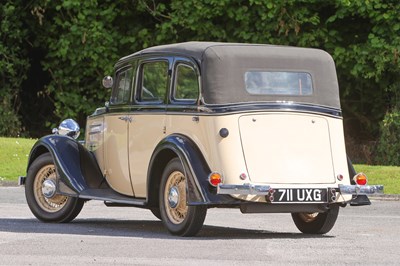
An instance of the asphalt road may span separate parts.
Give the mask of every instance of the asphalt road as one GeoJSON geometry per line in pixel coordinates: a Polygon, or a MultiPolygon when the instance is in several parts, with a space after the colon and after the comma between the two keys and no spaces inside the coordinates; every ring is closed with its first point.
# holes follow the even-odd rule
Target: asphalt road
{"type": "Polygon", "coordinates": [[[31,213],[25,201],[23,188],[11,187],[0,187],[0,265],[43,265],[47,264],[80,265],[243,265],[400,265],[400,201],[373,201],[373,205],[366,207],[350,207],[342,208],[335,226],[329,234],[323,236],[301,235],[294,225],[289,214],[242,214],[237,209],[209,209],[204,227],[197,237],[181,238],[169,235],[160,222],[147,210],[132,208],[108,208],[100,202],[93,201],[86,203],[80,215],[70,224],[49,224],[38,222],[31,213]]]}

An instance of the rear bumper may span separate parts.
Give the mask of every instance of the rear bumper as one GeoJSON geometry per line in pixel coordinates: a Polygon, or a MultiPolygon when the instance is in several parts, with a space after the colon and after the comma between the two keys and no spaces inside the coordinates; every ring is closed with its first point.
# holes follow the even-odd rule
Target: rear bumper
{"type": "MultiPolygon", "coordinates": [[[[217,194],[232,194],[253,195],[268,195],[272,192],[273,188],[268,185],[257,185],[249,183],[248,184],[238,185],[220,184],[217,188],[217,194]]],[[[373,185],[369,186],[369,185],[364,186],[354,185],[339,185],[338,192],[344,195],[363,195],[382,194],[384,189],[384,185],[373,185]]]]}
{"type": "Polygon", "coordinates": [[[256,185],[252,184],[248,183],[250,184],[236,185],[222,184],[218,185],[217,190],[217,194],[234,194],[253,195],[267,195],[271,193],[271,186],[267,185],[256,185]]]}
{"type": "Polygon", "coordinates": [[[344,195],[366,195],[379,194],[383,194],[384,186],[382,185],[370,185],[372,186],[367,185],[363,186],[355,185],[339,185],[339,192],[344,195]]]}

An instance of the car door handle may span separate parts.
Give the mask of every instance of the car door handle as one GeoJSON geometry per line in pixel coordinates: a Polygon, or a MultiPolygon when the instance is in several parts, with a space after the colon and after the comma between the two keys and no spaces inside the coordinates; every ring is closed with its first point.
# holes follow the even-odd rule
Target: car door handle
{"type": "Polygon", "coordinates": [[[132,117],[128,116],[122,116],[117,118],[119,118],[119,119],[124,121],[127,122],[131,123],[132,121],[132,117]]]}

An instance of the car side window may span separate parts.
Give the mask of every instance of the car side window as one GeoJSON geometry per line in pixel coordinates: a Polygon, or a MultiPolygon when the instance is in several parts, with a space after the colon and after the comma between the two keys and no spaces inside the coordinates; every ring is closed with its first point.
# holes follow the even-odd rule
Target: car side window
{"type": "Polygon", "coordinates": [[[166,94],[168,82],[168,63],[165,61],[158,61],[154,62],[148,62],[143,64],[141,69],[142,73],[141,74],[142,80],[141,87],[139,93],[139,101],[146,102],[163,102],[166,94]]]}
{"type": "Polygon", "coordinates": [[[116,82],[116,83],[113,89],[112,94],[110,101],[111,104],[121,104],[128,103],[130,99],[131,86],[132,82],[132,68],[129,68],[124,70],[117,73],[116,82]]]}
{"type": "Polygon", "coordinates": [[[199,92],[199,88],[198,79],[196,72],[191,66],[184,64],[180,64],[176,67],[175,82],[175,88],[173,96],[174,100],[183,100],[196,101],[198,97],[199,92]]]}

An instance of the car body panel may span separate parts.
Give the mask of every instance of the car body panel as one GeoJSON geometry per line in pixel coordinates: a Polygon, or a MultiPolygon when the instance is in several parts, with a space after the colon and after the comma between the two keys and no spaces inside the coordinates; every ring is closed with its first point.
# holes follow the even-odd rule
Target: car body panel
{"type": "Polygon", "coordinates": [[[89,117],[87,120],[87,124],[85,134],[85,146],[89,151],[93,153],[97,160],[99,167],[104,175],[105,171],[105,165],[104,154],[105,156],[104,147],[104,130],[105,126],[104,121],[104,115],[93,117],[89,117]]]}
{"type": "Polygon", "coordinates": [[[125,113],[112,113],[112,114],[104,116],[105,125],[104,132],[104,142],[105,176],[109,185],[116,191],[122,194],[133,196],[134,194],[131,183],[129,167],[129,159],[128,140],[129,136],[128,131],[128,123],[123,119],[128,115],[125,113]]]}
{"type": "Polygon", "coordinates": [[[135,112],[131,116],[133,121],[129,123],[129,146],[129,163],[128,163],[131,175],[131,181],[135,191],[135,196],[141,198],[147,198],[147,173],[152,155],[156,147],[166,135],[165,134],[165,112],[159,112],[151,114],[135,112]]]}
{"type": "MultiPolygon", "coordinates": [[[[329,126],[327,119],[321,116],[289,113],[288,114],[270,113],[268,114],[262,114],[244,115],[239,118],[239,123],[242,145],[250,180],[257,183],[282,184],[333,184],[335,181],[331,149],[329,126]],[[315,162],[315,158],[318,158],[318,163],[315,162]]],[[[339,134],[343,132],[331,132],[334,134],[339,134]]]]}

